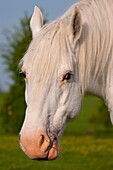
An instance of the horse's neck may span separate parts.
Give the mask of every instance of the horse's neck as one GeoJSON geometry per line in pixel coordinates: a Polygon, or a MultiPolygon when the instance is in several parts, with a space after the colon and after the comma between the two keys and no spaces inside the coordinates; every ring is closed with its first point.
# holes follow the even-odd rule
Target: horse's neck
{"type": "Polygon", "coordinates": [[[105,94],[104,95],[103,89],[100,83],[99,82],[95,82],[95,83],[90,84],[85,91],[88,92],[92,93],[93,94],[102,98],[104,98],[105,94]]]}
{"type": "Polygon", "coordinates": [[[101,1],[95,0],[97,1],[91,1],[92,7],[88,8],[85,11],[85,7],[81,10],[83,18],[84,23],[88,23],[87,24],[85,28],[80,42],[78,46],[79,47],[76,56],[80,56],[78,58],[79,78],[79,82],[81,86],[82,91],[88,91],[94,94],[103,98],[107,105],[110,112],[110,117],[113,124],[113,28],[113,9],[113,4],[112,0],[107,1],[105,0],[101,1]]]}

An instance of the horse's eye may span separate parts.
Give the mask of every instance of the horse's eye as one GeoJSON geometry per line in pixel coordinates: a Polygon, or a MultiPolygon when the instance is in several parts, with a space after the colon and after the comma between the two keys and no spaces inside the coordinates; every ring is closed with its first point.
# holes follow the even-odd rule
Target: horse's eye
{"type": "Polygon", "coordinates": [[[71,78],[71,73],[66,73],[63,77],[63,81],[67,80],[68,82],[71,78]]]}
{"type": "Polygon", "coordinates": [[[20,74],[25,80],[26,76],[26,73],[24,72],[20,72],[20,74]]]}

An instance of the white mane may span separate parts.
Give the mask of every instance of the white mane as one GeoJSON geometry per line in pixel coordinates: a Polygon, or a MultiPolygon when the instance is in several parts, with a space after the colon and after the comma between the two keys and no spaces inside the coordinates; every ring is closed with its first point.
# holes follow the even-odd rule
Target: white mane
{"type": "Polygon", "coordinates": [[[77,45],[77,50],[76,55],[78,63],[78,71],[80,84],[82,85],[83,90],[89,86],[89,84],[92,84],[96,82],[94,81],[100,81],[105,85],[103,88],[107,85],[108,81],[110,81],[108,75],[110,76],[112,72],[113,64],[113,1],[111,0],[85,0],[80,2],[77,6],[80,10],[83,22],[83,30],[82,35],[77,45]]]}

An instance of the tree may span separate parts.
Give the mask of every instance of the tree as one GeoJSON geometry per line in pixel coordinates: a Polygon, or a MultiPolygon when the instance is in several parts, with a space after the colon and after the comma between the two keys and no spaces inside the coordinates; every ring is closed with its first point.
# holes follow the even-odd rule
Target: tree
{"type": "MultiPolygon", "coordinates": [[[[19,71],[18,66],[21,59],[25,53],[32,38],[32,37],[29,25],[30,18],[25,13],[25,16],[20,21],[20,25],[19,27],[15,27],[13,32],[9,31],[10,30],[5,31],[6,42],[8,42],[4,45],[3,43],[2,48],[2,52],[3,50],[2,57],[7,67],[6,70],[10,75],[10,79],[11,79],[13,83],[10,87],[9,91],[5,96],[4,104],[3,105],[0,111],[1,111],[2,117],[3,117],[3,121],[2,121],[5,128],[4,129],[5,131],[14,133],[18,133],[24,118],[25,107],[24,94],[24,79],[19,77],[19,71]]],[[[48,21],[46,20],[44,20],[44,23],[48,21]]]]}
{"type": "Polygon", "coordinates": [[[6,94],[3,106],[2,105],[1,111],[3,119],[3,123],[5,128],[5,131],[10,132],[17,133],[19,130],[21,126],[23,120],[25,107],[24,96],[24,80],[19,77],[19,72],[18,65],[20,60],[23,56],[31,40],[31,32],[29,26],[29,18],[26,14],[22,20],[21,18],[20,25],[18,28],[15,27],[13,32],[9,31],[5,34],[6,40],[7,43],[4,45],[2,45],[3,49],[2,57],[7,67],[6,69],[10,75],[10,79],[11,79],[13,83],[10,88],[8,93],[6,94]]]}
{"type": "Polygon", "coordinates": [[[107,106],[106,107],[103,101],[102,101],[100,106],[99,107],[99,113],[98,114],[96,113],[93,115],[92,116],[90,119],[90,122],[93,123],[96,128],[99,127],[103,127],[105,131],[107,130],[108,131],[112,130],[112,126],[109,113],[107,106]]]}

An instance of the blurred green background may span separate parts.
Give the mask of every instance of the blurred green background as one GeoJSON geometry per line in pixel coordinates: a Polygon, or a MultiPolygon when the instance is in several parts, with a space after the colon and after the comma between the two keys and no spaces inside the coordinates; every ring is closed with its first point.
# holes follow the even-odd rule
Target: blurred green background
{"type": "MultiPolygon", "coordinates": [[[[45,162],[33,161],[29,160],[19,148],[18,138],[18,134],[24,119],[25,104],[24,99],[24,80],[20,77],[19,72],[18,65],[20,60],[26,51],[31,40],[31,34],[29,26],[29,17],[26,13],[19,23],[21,24],[12,31],[7,31],[5,35],[6,39],[6,43],[1,45],[2,53],[1,57],[4,61],[7,67],[6,70],[8,72],[13,83],[12,84],[7,92],[0,91],[0,170],[34,170],[38,169],[49,170],[53,169],[60,170],[76,169],[77,170],[84,170],[88,169],[93,170],[93,169],[100,170],[109,170],[113,169],[113,129],[109,118],[109,114],[102,100],[90,94],[86,94],[82,102],[82,106],[79,115],[73,120],[69,122],[66,128],[60,141],[61,151],[60,155],[58,159],[54,161],[45,162]]],[[[47,22],[46,18],[44,22],[47,22]]]]}

